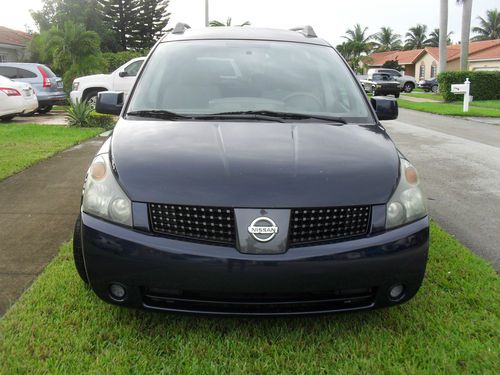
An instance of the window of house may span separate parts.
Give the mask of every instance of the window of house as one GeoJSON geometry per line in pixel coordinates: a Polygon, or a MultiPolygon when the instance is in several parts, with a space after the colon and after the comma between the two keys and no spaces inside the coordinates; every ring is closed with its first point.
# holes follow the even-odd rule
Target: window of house
{"type": "Polygon", "coordinates": [[[424,79],[425,77],[425,65],[423,62],[420,64],[419,71],[419,78],[424,79]]]}
{"type": "Polygon", "coordinates": [[[431,78],[435,78],[437,74],[437,65],[434,61],[431,66],[431,78]]]}

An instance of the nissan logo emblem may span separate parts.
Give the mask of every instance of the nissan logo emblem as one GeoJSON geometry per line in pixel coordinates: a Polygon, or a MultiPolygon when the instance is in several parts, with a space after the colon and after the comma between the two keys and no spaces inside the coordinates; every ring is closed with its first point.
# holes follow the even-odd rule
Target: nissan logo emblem
{"type": "Polygon", "coordinates": [[[278,232],[278,227],[272,219],[265,217],[259,217],[252,221],[252,222],[248,228],[248,231],[254,239],[260,242],[269,242],[275,237],[278,232]]]}

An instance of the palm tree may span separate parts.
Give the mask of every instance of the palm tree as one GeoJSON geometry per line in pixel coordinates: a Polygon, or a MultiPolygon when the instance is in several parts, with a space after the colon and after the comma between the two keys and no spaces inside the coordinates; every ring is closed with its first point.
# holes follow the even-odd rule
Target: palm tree
{"type": "Polygon", "coordinates": [[[359,64],[362,56],[366,56],[371,52],[372,48],[372,44],[370,41],[373,35],[367,35],[368,27],[363,27],[358,24],[356,24],[353,29],[348,29],[346,32],[346,36],[342,36],[347,40],[342,45],[341,50],[343,49],[348,54],[349,58],[346,58],[344,54],[343,55],[349,63],[353,70],[358,71],[360,68],[359,64]]]}
{"type": "Polygon", "coordinates": [[[425,42],[427,39],[426,33],[427,31],[427,26],[422,24],[418,24],[415,26],[410,28],[406,35],[405,46],[403,47],[407,50],[414,49],[420,49],[426,46],[425,42]]]}
{"type": "MultiPolygon", "coordinates": [[[[437,47],[439,46],[440,36],[440,32],[439,28],[435,28],[429,35],[429,38],[425,41],[425,45],[431,47],[437,47]]],[[[447,34],[446,43],[446,45],[450,45],[452,41],[451,40],[450,36],[454,33],[452,31],[447,34]]]]}
{"type": "Polygon", "coordinates": [[[397,34],[389,27],[381,27],[380,31],[373,36],[374,42],[373,44],[377,52],[381,52],[393,50],[398,50],[402,49],[401,35],[397,34]]]}
{"type": "MultiPolygon", "coordinates": [[[[225,23],[222,22],[217,20],[213,20],[209,22],[209,26],[212,27],[232,26],[232,20],[229,16],[225,23]]],[[[235,25],[238,26],[248,26],[252,24],[248,21],[245,21],[245,22],[239,25],[235,25]]]]}
{"type": "Polygon", "coordinates": [[[478,34],[471,39],[474,41],[487,40],[500,39],[500,14],[497,9],[492,9],[486,11],[486,20],[480,16],[478,17],[480,25],[479,27],[475,27],[471,30],[475,33],[478,34]]]}
{"type": "Polygon", "coordinates": [[[469,39],[470,35],[471,18],[472,6],[472,0],[457,0],[457,4],[462,4],[462,12],[461,35],[460,60],[460,70],[467,70],[468,68],[469,39]]]}
{"type": "Polygon", "coordinates": [[[443,31],[439,36],[439,44],[438,42],[439,50],[439,61],[438,72],[443,72],[446,70],[447,52],[447,40],[446,35],[447,37],[448,15],[448,0],[440,0],[440,25],[439,29],[443,31]]]}

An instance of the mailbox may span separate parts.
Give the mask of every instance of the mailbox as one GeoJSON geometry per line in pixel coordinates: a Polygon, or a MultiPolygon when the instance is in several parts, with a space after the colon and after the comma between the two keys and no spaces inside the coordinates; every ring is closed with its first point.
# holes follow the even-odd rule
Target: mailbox
{"type": "Polygon", "coordinates": [[[465,94],[466,90],[466,85],[464,84],[455,84],[451,85],[451,92],[458,94],[465,94]]]}

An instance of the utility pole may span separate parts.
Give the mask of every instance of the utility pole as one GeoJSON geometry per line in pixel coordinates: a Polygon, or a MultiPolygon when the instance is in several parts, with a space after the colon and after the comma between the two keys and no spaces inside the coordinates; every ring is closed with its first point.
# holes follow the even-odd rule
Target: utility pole
{"type": "Polygon", "coordinates": [[[209,25],[209,0],[205,0],[205,26],[208,27],[209,25]]]}
{"type": "Polygon", "coordinates": [[[447,33],[448,15],[448,0],[440,0],[440,18],[439,41],[439,65],[438,72],[440,73],[446,71],[447,55],[447,41],[448,37],[447,33]]]}

